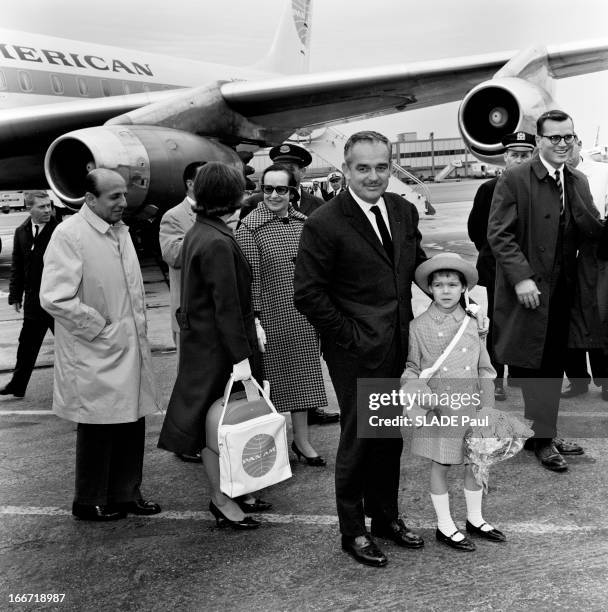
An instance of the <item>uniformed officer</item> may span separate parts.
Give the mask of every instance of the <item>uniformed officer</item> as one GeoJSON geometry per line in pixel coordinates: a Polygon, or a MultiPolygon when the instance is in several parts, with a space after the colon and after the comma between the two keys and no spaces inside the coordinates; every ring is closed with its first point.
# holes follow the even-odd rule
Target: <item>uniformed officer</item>
{"type": "MultiPolygon", "coordinates": [[[[492,364],[497,373],[495,381],[495,400],[500,401],[506,400],[506,396],[503,379],[504,375],[504,365],[497,362],[493,345],[493,326],[494,286],[496,274],[496,262],[488,243],[487,236],[488,220],[492,199],[499,177],[495,177],[483,183],[479,188],[475,196],[472,209],[468,221],[468,234],[478,250],[477,268],[479,275],[479,284],[487,288],[488,314],[491,320],[490,330],[487,340],[487,346],[491,359],[492,364]]],[[[505,148],[504,157],[506,169],[514,167],[530,159],[535,147],[535,135],[522,131],[514,133],[508,134],[502,139],[502,143],[505,148]]]]}

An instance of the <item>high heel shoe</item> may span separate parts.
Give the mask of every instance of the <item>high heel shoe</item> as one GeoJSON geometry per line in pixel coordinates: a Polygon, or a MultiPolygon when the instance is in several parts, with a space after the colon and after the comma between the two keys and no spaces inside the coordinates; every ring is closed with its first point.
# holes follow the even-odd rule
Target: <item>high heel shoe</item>
{"type": "Polygon", "coordinates": [[[221,528],[228,526],[236,530],[241,530],[254,529],[260,526],[261,523],[249,516],[240,521],[235,521],[228,519],[214,503],[210,500],[209,505],[209,510],[214,517],[215,517],[217,526],[221,528]]]}
{"type": "Polygon", "coordinates": [[[291,448],[294,453],[297,457],[299,462],[303,458],[308,466],[321,467],[326,466],[326,462],[321,456],[309,457],[303,454],[296,444],[295,439],[292,443],[291,448]]]}

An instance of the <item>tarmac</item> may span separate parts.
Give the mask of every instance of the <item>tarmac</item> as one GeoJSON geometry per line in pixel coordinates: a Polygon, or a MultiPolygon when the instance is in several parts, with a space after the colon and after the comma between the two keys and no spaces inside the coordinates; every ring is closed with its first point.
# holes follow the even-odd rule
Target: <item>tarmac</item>
{"type": "MultiPolygon", "coordinates": [[[[258,515],[264,522],[260,529],[247,533],[217,528],[208,511],[208,489],[201,465],[184,464],[173,455],[155,448],[163,417],[162,412],[147,418],[143,494],[162,505],[163,513],[152,517],[134,517],[108,524],[81,522],[71,518],[75,440],[75,425],[51,415],[53,342],[49,333],[24,399],[0,398],[0,567],[1,573],[0,610],[223,610],[473,610],[608,610],[608,520],[606,516],[608,407],[592,384],[589,394],[561,402],[559,430],[585,447],[585,455],[569,458],[570,470],[562,475],[544,470],[527,450],[493,467],[483,517],[506,533],[508,543],[496,544],[478,540],[476,553],[459,553],[434,540],[434,514],[428,493],[429,463],[403,450],[399,503],[408,526],[420,531],[427,543],[422,550],[404,550],[385,540],[377,540],[390,559],[387,568],[377,569],[359,565],[340,550],[333,481],[339,425],[312,426],[313,445],[327,460],[327,468],[311,468],[292,459],[293,478],[262,492],[263,498],[273,503],[271,512],[258,515]],[[40,594],[64,595],[61,603],[40,603],[40,594]],[[17,595],[28,595],[29,603],[11,603],[17,595]]],[[[164,277],[154,262],[142,261],[148,305],[149,335],[162,406],[166,406],[175,379],[176,363],[169,326],[168,293],[164,277]]],[[[462,210],[459,204],[445,205],[436,217],[420,220],[427,254],[449,249],[473,258],[475,251],[462,232],[462,210]]],[[[13,365],[21,319],[0,295],[0,385],[4,384],[13,365]]],[[[462,468],[453,467],[450,476],[452,512],[458,526],[463,527],[466,516],[462,486],[462,468]]],[[[524,410],[518,388],[507,388],[508,400],[498,407],[521,416],[524,410]]],[[[6,262],[6,251],[0,255],[0,292],[7,293],[6,262]]],[[[413,305],[416,313],[426,309],[427,299],[416,289],[413,305]]],[[[329,378],[324,372],[330,410],[338,410],[329,378]]],[[[483,304],[484,289],[476,289],[474,295],[483,304]]]]}

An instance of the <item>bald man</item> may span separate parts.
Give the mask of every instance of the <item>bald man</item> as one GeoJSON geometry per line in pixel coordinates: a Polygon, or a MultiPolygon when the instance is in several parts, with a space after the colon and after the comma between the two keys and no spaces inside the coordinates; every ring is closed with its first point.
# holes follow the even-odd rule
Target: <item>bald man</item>
{"type": "Polygon", "coordinates": [[[58,416],[77,423],[75,496],[71,513],[80,520],[106,521],[124,518],[127,513],[148,515],[160,512],[159,505],[143,500],[141,492],[145,429],[144,416],[158,410],[150,352],[146,336],[146,320],[143,282],[135,250],[122,216],[126,208],[127,185],[121,175],[109,170],[97,169],[87,174],[85,202],[79,212],[57,227],[46,250],[40,293],[41,306],[55,319],[55,358],[53,410],[58,416]]]}

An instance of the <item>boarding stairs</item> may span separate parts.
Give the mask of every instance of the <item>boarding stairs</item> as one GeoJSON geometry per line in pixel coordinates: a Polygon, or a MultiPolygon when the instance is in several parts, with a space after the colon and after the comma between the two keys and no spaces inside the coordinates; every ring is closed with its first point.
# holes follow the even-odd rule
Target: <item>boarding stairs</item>
{"type": "Polygon", "coordinates": [[[445,166],[434,178],[434,182],[442,182],[450,174],[457,168],[462,168],[463,164],[462,160],[455,160],[457,161],[452,161],[445,166]]]}
{"type": "MultiPolygon", "coordinates": [[[[331,166],[340,169],[343,161],[344,146],[347,140],[347,136],[335,128],[330,127],[322,129],[315,130],[310,133],[299,133],[293,140],[301,144],[324,160],[331,166]]],[[[392,162],[388,191],[400,194],[408,200],[415,204],[420,211],[428,215],[435,214],[435,210],[431,205],[431,198],[429,189],[419,178],[396,163],[392,162]]]]}

